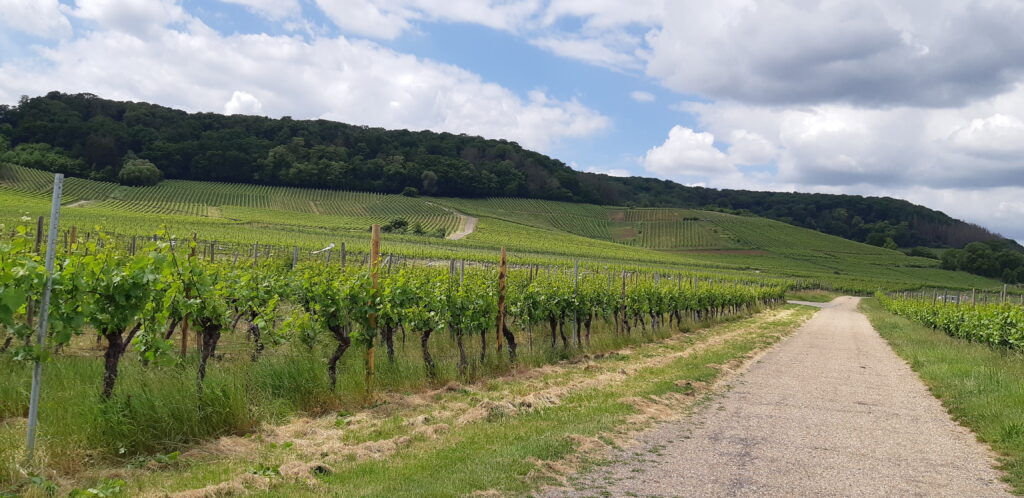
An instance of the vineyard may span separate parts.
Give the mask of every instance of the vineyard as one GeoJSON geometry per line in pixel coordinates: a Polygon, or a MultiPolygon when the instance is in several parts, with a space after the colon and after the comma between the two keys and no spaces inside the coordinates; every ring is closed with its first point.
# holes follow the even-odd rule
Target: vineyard
{"type": "MultiPolygon", "coordinates": [[[[598,268],[482,265],[396,263],[369,256],[362,260],[310,260],[293,266],[287,258],[260,258],[246,264],[207,252],[197,242],[170,240],[165,232],[144,241],[97,236],[86,242],[73,235],[57,254],[46,347],[31,341],[46,274],[33,232],[21,226],[10,240],[0,243],[0,338],[4,367],[15,379],[0,389],[0,419],[24,413],[27,405],[27,376],[31,362],[49,358],[57,390],[44,399],[42,428],[49,437],[42,447],[51,463],[80,456],[67,448],[99,449],[116,437],[121,455],[173,450],[201,439],[238,431],[265,420],[252,403],[270,403],[282,410],[322,411],[413,382],[442,383],[449,379],[470,379],[523,364],[537,364],[657,338],[703,323],[780,304],[785,286],[713,282],[690,275],[633,272],[598,268]],[[78,407],[90,425],[63,431],[55,403],[78,407]],[[200,418],[176,410],[189,399],[201,406],[200,418]],[[238,385],[228,379],[251,377],[272,384],[238,385]],[[201,415],[203,410],[234,410],[239,412],[201,415]],[[153,425],[157,417],[185,422],[153,425]],[[180,396],[171,408],[154,406],[180,396]],[[272,377],[259,374],[266,369],[275,370],[272,377]],[[119,416],[103,416],[113,409],[119,416]]],[[[0,446],[0,464],[14,465],[17,446],[0,446]]],[[[12,479],[14,467],[4,467],[0,475],[12,479]]]]}
{"type": "Polygon", "coordinates": [[[0,422],[0,449],[0,489],[19,480],[33,364],[46,364],[47,387],[41,400],[39,453],[48,466],[71,476],[98,462],[114,465],[180,452],[223,436],[253,434],[260,428],[294,417],[362,410],[398,393],[440,389],[452,382],[471,383],[560,362],[574,362],[657,341],[783,304],[787,290],[810,289],[865,293],[935,286],[995,288],[994,281],[937,269],[933,262],[766,220],[702,211],[671,209],[627,209],[520,199],[434,199],[349,192],[176,181],[140,188],[68,178],[56,241],[56,257],[45,346],[32,340],[46,280],[42,243],[49,207],[49,176],[14,166],[0,184],[0,368],[14,374],[0,389],[0,422]],[[480,217],[475,230],[463,240],[449,240],[425,231],[450,232],[460,224],[458,211],[480,217]],[[379,226],[398,218],[418,225],[420,233],[379,233],[379,226]]]}
{"type": "MultiPolygon", "coordinates": [[[[401,218],[413,223],[420,223],[424,230],[450,232],[458,226],[458,218],[448,211],[412,198],[395,195],[235,184],[221,184],[180,180],[170,180],[151,187],[126,187],[115,184],[68,177],[64,199],[69,205],[98,216],[112,212],[219,218],[238,223],[262,220],[264,212],[289,213],[292,221],[303,221],[295,214],[318,215],[315,222],[306,217],[306,225],[332,228],[361,229],[373,223],[383,224],[394,218],[401,218]]],[[[39,194],[44,200],[52,185],[52,175],[46,172],[11,165],[4,186],[22,192],[39,194]]]]}
{"type": "Polygon", "coordinates": [[[942,331],[951,336],[972,341],[1018,350],[1024,350],[1024,303],[1019,304],[1006,302],[1005,295],[1000,303],[984,304],[964,299],[958,294],[954,300],[943,294],[941,301],[937,293],[929,295],[918,294],[890,297],[880,293],[875,296],[885,309],[893,313],[918,322],[933,329],[942,331]]]}
{"type": "MultiPolygon", "coordinates": [[[[649,271],[659,268],[711,277],[739,278],[753,271],[806,285],[866,293],[880,289],[915,288],[922,285],[967,288],[995,287],[994,280],[937,269],[937,260],[918,258],[769,220],[707,211],[660,208],[625,208],[518,198],[466,199],[411,197],[353,192],[169,180],[152,187],[128,187],[76,178],[67,178],[63,215],[65,226],[76,225],[84,235],[99,228],[107,234],[145,237],[161,226],[180,236],[196,233],[199,238],[243,257],[253,245],[276,247],[273,251],[288,253],[297,245],[303,256],[333,244],[364,254],[369,250],[366,235],[370,223],[385,224],[400,218],[423,234],[389,234],[389,253],[417,259],[454,259],[490,262],[499,246],[509,248],[513,263],[555,265],[578,258],[595,265],[621,265],[649,271]],[[479,217],[475,231],[459,241],[446,240],[437,234],[453,232],[461,220],[452,210],[479,217]]],[[[51,178],[47,173],[11,165],[0,180],[0,224],[13,225],[23,216],[33,217],[46,214],[51,178]]]]}

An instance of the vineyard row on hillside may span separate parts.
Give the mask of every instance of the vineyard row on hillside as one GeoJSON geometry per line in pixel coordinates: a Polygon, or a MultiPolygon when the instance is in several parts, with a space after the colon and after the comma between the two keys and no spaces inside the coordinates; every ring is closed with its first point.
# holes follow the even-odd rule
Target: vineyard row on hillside
{"type": "MultiPolygon", "coordinates": [[[[57,348],[90,329],[105,340],[103,398],[109,398],[114,392],[122,357],[134,350],[144,362],[156,362],[174,352],[176,336],[184,349],[191,328],[201,344],[198,377],[200,385],[222,334],[242,325],[253,342],[253,361],[269,346],[295,340],[310,345],[327,339],[334,349],[325,363],[326,374],[334,381],[337,363],[350,346],[361,345],[367,354],[368,374],[372,374],[373,348],[381,344],[393,359],[393,340],[396,329],[420,336],[425,372],[431,376],[430,336],[446,331],[459,347],[459,370],[466,368],[470,356],[461,345],[465,336],[480,335],[483,358],[487,353],[487,335],[494,335],[497,346],[505,342],[511,362],[516,360],[516,329],[544,325],[550,330],[550,348],[586,347],[595,318],[611,323],[623,334],[736,312],[755,306],[779,304],[783,298],[785,287],[745,286],[663,278],[651,274],[539,273],[533,268],[508,272],[502,268],[406,266],[388,272],[381,269],[379,256],[369,270],[359,264],[328,272],[318,261],[292,267],[282,260],[258,260],[253,265],[224,261],[211,262],[198,255],[197,243],[171,245],[162,235],[129,252],[101,236],[86,243],[72,241],[67,252],[60,255],[54,277],[49,338],[57,348]],[[508,321],[497,329],[499,307],[508,321]]],[[[24,360],[48,355],[30,342],[34,310],[46,279],[41,257],[27,228],[21,227],[13,239],[0,245],[0,324],[8,334],[2,347],[24,360]]]]}
{"type": "Polygon", "coordinates": [[[893,313],[918,322],[936,330],[940,330],[951,336],[973,341],[1020,350],[1024,350],[1024,306],[1009,302],[989,304],[980,304],[972,302],[960,302],[959,295],[955,301],[947,301],[943,295],[941,300],[938,296],[890,297],[880,293],[876,296],[884,308],[893,313]]]}

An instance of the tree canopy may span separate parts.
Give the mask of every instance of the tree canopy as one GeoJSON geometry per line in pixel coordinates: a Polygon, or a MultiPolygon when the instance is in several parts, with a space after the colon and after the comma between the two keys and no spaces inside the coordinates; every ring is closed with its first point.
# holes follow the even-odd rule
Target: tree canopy
{"type": "Polygon", "coordinates": [[[854,240],[884,245],[961,247],[970,242],[999,238],[982,228],[955,220],[940,212],[897,199],[843,195],[725,190],[685,186],[671,181],[637,177],[625,178],[575,171],[561,161],[523,148],[515,142],[458,134],[373,128],[328,121],[186,112],[148,103],[112,101],[94,95],[53,92],[41,97],[23,97],[16,106],[0,105],[0,139],[10,143],[0,146],[0,161],[101,180],[120,181],[122,171],[134,158],[150,162],[165,178],[264,184],[396,193],[417,191],[425,195],[461,197],[509,196],[629,206],[702,208],[762,216],[854,240]]]}

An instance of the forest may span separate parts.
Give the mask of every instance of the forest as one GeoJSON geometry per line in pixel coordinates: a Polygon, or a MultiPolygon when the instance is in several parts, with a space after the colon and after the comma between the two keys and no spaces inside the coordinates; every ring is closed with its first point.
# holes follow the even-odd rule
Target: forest
{"type": "Polygon", "coordinates": [[[998,235],[930,209],[901,200],[883,197],[730,190],[686,186],[667,180],[638,177],[622,178],[573,170],[561,161],[524,148],[515,142],[458,134],[374,128],[328,121],[186,112],[148,103],[113,101],[93,95],[52,92],[40,97],[24,97],[15,105],[0,105],[0,161],[92,179],[141,185],[167,178],[457,197],[518,197],[629,206],[699,208],[766,217],[877,246],[904,247],[920,246],[960,248],[971,242],[999,239],[998,235]]]}

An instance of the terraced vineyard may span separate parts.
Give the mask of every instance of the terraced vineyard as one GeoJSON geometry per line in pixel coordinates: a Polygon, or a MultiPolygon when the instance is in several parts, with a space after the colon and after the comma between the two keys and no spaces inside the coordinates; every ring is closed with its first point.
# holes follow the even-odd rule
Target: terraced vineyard
{"type": "MultiPolygon", "coordinates": [[[[223,184],[170,179],[152,187],[131,187],[76,178],[68,178],[65,184],[64,201],[68,207],[105,213],[113,212],[222,218],[237,222],[281,223],[349,230],[362,230],[374,223],[387,223],[390,219],[403,218],[411,224],[419,223],[425,231],[450,233],[458,227],[459,218],[450,212],[421,200],[396,195],[237,184],[223,184]],[[296,213],[327,216],[323,217],[299,217],[296,213]]],[[[43,199],[48,199],[52,181],[51,173],[11,165],[3,184],[7,187],[28,194],[38,194],[43,199]]]]}
{"type": "MultiPolygon", "coordinates": [[[[920,285],[989,288],[998,286],[993,280],[937,269],[937,262],[855,242],[765,219],[696,210],[665,208],[626,208],[515,198],[475,199],[417,198],[369,193],[171,180],[152,187],[129,187],[75,178],[66,179],[62,222],[88,231],[100,226],[105,231],[125,235],[150,235],[162,226],[181,237],[194,233],[202,239],[236,245],[234,251],[244,254],[254,244],[276,246],[289,253],[294,245],[311,251],[342,242],[355,253],[367,251],[366,232],[369,225],[402,218],[428,232],[452,232],[462,223],[456,211],[480,218],[475,231],[458,241],[428,236],[387,234],[389,251],[418,258],[492,260],[495,249],[506,246],[514,262],[560,265],[568,258],[584,258],[596,264],[631,265],[635,267],[668,267],[701,275],[740,278],[753,272],[838,288],[872,291],[880,287],[920,285]]],[[[21,217],[47,214],[52,175],[11,165],[0,180],[0,223],[12,227],[21,217]]]]}
{"type": "Polygon", "coordinates": [[[707,219],[706,212],[694,210],[672,209],[630,209],[610,212],[610,218],[615,226],[616,240],[633,245],[658,249],[721,249],[742,247],[739,240],[707,219]]]}

